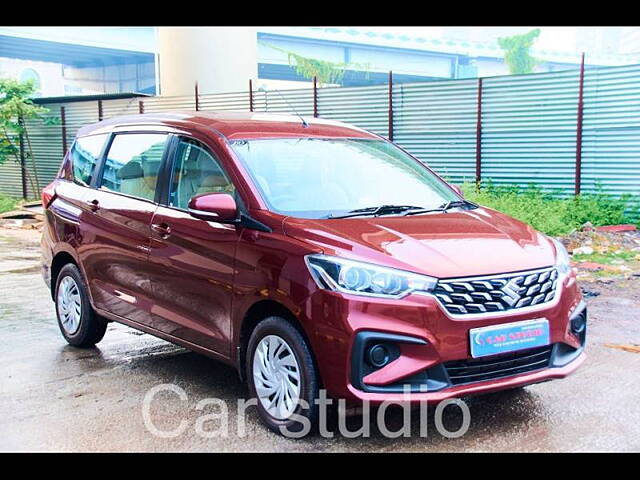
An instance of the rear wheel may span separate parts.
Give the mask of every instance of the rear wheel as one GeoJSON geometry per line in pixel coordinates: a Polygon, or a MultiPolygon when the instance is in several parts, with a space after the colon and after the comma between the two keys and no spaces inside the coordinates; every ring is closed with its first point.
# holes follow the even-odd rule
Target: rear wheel
{"type": "Polygon", "coordinates": [[[101,340],[106,332],[107,322],[95,314],[91,306],[86,285],[77,266],[70,263],[63,267],[57,277],[55,294],[57,319],[61,333],[69,344],[79,347],[92,347],[101,340]]]}
{"type": "Polygon", "coordinates": [[[278,433],[294,432],[299,433],[306,429],[308,433],[316,427],[318,408],[314,401],[318,396],[318,377],[310,349],[301,333],[285,319],[273,316],[266,319],[259,324],[252,333],[247,350],[247,378],[251,395],[257,399],[257,409],[262,420],[269,428],[278,433]]]}

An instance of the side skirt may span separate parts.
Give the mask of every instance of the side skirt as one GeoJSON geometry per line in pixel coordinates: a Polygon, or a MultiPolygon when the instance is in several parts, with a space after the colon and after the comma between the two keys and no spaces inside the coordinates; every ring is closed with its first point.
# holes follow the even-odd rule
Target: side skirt
{"type": "Polygon", "coordinates": [[[238,364],[236,364],[235,359],[229,358],[214,351],[200,346],[150,327],[103,310],[94,308],[97,314],[105,318],[110,321],[120,323],[135,329],[162,339],[179,346],[185,347],[190,350],[222,362],[233,367],[238,371],[238,364]]]}

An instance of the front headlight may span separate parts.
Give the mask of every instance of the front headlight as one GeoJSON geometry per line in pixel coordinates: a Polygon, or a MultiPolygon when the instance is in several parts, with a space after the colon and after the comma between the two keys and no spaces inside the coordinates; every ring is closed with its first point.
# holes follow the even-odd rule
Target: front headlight
{"type": "Polygon", "coordinates": [[[433,289],[437,283],[437,279],[427,276],[366,263],[318,254],[314,254],[304,257],[312,276],[320,288],[352,294],[393,298],[401,298],[412,292],[427,292],[433,289]]]}
{"type": "Polygon", "coordinates": [[[566,249],[562,243],[556,239],[552,238],[556,251],[556,263],[555,265],[559,273],[564,274],[568,273],[570,270],[570,262],[569,255],[566,249]]]}

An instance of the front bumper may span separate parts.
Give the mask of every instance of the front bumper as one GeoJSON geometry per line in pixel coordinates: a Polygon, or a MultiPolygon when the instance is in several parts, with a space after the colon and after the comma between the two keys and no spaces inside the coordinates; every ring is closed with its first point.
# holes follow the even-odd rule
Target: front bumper
{"type": "MultiPolygon", "coordinates": [[[[575,280],[575,275],[571,273],[561,280],[559,295],[556,299],[535,309],[496,316],[487,315],[468,319],[449,315],[436,299],[430,296],[411,295],[401,300],[356,297],[318,289],[312,296],[308,311],[315,329],[312,344],[325,387],[332,396],[349,400],[367,400],[375,404],[385,401],[420,401],[437,402],[444,399],[490,392],[564,377],[575,371],[584,360],[585,330],[577,334],[571,327],[571,318],[587,313],[575,280]],[[475,375],[483,372],[482,359],[474,360],[469,357],[469,329],[528,319],[545,318],[549,321],[551,345],[547,352],[521,351],[526,356],[540,355],[537,364],[530,367],[517,358],[505,367],[506,373],[495,376],[475,375]],[[367,366],[364,357],[367,345],[383,337],[391,338],[388,342],[391,358],[383,368],[367,366]],[[451,368],[470,373],[469,378],[454,378],[451,368]]],[[[499,362],[505,361],[504,356],[484,357],[499,362]]]]}
{"type": "Polygon", "coordinates": [[[506,377],[500,379],[453,387],[434,392],[415,393],[373,393],[360,391],[352,385],[348,385],[350,397],[362,401],[368,401],[372,404],[382,403],[383,401],[400,403],[405,402],[415,403],[419,402],[436,403],[448,399],[489,393],[502,390],[563,378],[574,372],[586,359],[586,354],[582,350],[573,361],[562,367],[552,367],[530,373],[506,377]]]}

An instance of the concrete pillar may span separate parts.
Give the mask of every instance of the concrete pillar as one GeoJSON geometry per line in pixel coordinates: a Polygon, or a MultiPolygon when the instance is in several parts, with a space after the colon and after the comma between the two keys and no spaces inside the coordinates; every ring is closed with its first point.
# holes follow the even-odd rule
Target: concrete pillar
{"type": "Polygon", "coordinates": [[[200,94],[241,91],[247,90],[248,80],[257,77],[257,29],[253,27],[158,27],[159,72],[160,76],[160,94],[164,96],[189,95],[194,94],[194,83],[198,81],[200,94]]]}

